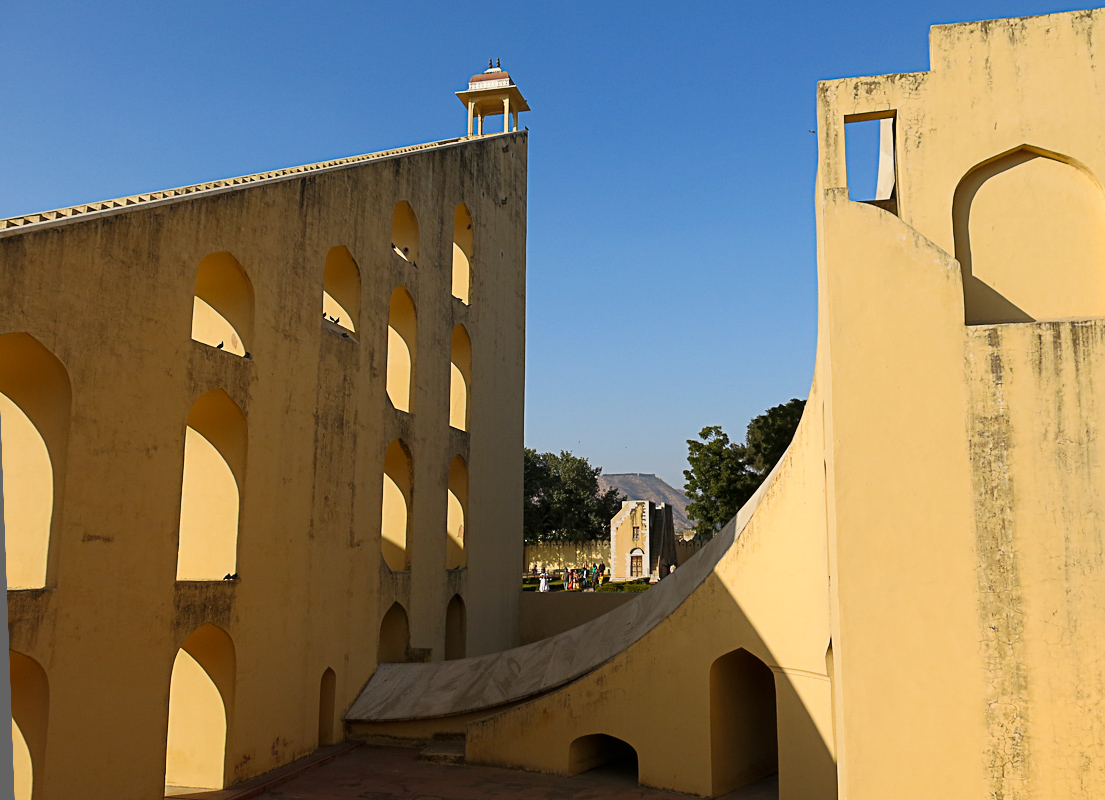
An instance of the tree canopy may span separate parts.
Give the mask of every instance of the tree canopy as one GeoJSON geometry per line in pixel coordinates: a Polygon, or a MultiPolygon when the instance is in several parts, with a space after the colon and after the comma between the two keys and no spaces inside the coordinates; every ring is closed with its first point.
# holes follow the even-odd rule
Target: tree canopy
{"type": "Polygon", "coordinates": [[[689,470],[683,471],[687,481],[685,488],[688,499],[687,516],[696,522],[696,534],[712,536],[735,515],[742,505],[749,500],[785,452],[796,430],[806,401],[794,399],[786,403],[772,408],[752,420],[747,427],[745,444],[732,442],[720,426],[702,428],[698,440],[687,440],[689,470]]]}
{"type": "Polygon", "coordinates": [[[527,447],[524,454],[524,534],[526,543],[551,542],[574,542],[604,539],[609,535],[609,521],[620,508],[625,497],[614,487],[600,494],[597,480],[602,471],[600,467],[592,467],[586,458],[574,456],[569,450],[556,453],[539,453],[527,447]]]}

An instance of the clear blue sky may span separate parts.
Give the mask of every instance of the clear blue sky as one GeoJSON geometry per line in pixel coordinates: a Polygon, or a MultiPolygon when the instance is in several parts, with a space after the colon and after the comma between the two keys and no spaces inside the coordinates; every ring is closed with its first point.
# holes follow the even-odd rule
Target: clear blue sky
{"type": "Polygon", "coordinates": [[[927,70],[929,24],[1046,13],[1069,8],[1040,2],[812,3],[562,3],[150,2],[56,3],[6,3],[0,20],[0,67],[5,89],[0,119],[0,217],[462,135],[465,110],[452,94],[492,56],[501,58],[535,110],[521,117],[530,130],[526,444],[541,450],[569,449],[611,472],[653,472],[681,487],[687,439],[715,423],[740,440],[748,420],[768,407],[807,394],[813,365],[816,305],[813,211],[815,88],[817,79],[927,70]]]}

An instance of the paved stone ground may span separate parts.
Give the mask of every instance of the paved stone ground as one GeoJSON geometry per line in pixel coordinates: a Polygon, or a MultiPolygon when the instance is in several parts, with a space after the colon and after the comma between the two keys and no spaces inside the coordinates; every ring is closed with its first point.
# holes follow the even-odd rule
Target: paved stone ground
{"type": "MultiPolygon", "coordinates": [[[[361,746],[299,777],[256,796],[257,800],[480,800],[486,798],[523,798],[527,800],[687,800],[687,795],[638,787],[633,766],[607,766],[570,778],[487,767],[445,765],[420,760],[418,751],[413,749],[361,746]]],[[[774,776],[728,796],[725,800],[778,800],[778,779],[774,776]]]]}

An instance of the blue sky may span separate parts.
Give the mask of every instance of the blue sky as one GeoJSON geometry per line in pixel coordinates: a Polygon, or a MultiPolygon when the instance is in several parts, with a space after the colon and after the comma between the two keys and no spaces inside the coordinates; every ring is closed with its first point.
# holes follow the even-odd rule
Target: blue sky
{"type": "MultiPolygon", "coordinates": [[[[814,253],[815,87],[819,79],[928,69],[928,25],[1069,10],[1040,2],[814,3],[483,3],[225,2],[6,3],[0,23],[0,73],[6,77],[0,125],[0,217],[462,135],[465,110],[452,94],[491,57],[500,57],[535,110],[521,117],[530,130],[526,443],[541,450],[571,450],[610,472],[653,472],[681,487],[688,439],[706,425],[719,425],[739,440],[750,417],[808,391],[815,345],[816,293],[814,253]]],[[[874,185],[874,168],[856,177],[874,185]]]]}

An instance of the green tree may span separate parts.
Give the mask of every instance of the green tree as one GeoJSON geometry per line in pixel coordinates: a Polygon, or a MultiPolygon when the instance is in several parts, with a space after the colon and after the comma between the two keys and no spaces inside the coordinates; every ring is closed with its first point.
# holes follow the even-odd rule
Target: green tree
{"type": "Polygon", "coordinates": [[[623,496],[614,488],[600,494],[597,480],[602,468],[591,466],[586,458],[577,457],[568,451],[553,453],[539,453],[527,447],[524,456],[524,534],[526,543],[568,541],[572,542],[602,539],[608,536],[610,519],[620,507],[623,496]]]}
{"type": "Polygon", "coordinates": [[[748,423],[745,444],[733,443],[719,426],[703,428],[699,435],[701,441],[687,440],[689,469],[685,470],[688,517],[696,522],[696,534],[712,536],[726,524],[752,496],[785,452],[800,420],[806,401],[793,399],[787,403],[771,408],[748,423]]]}

